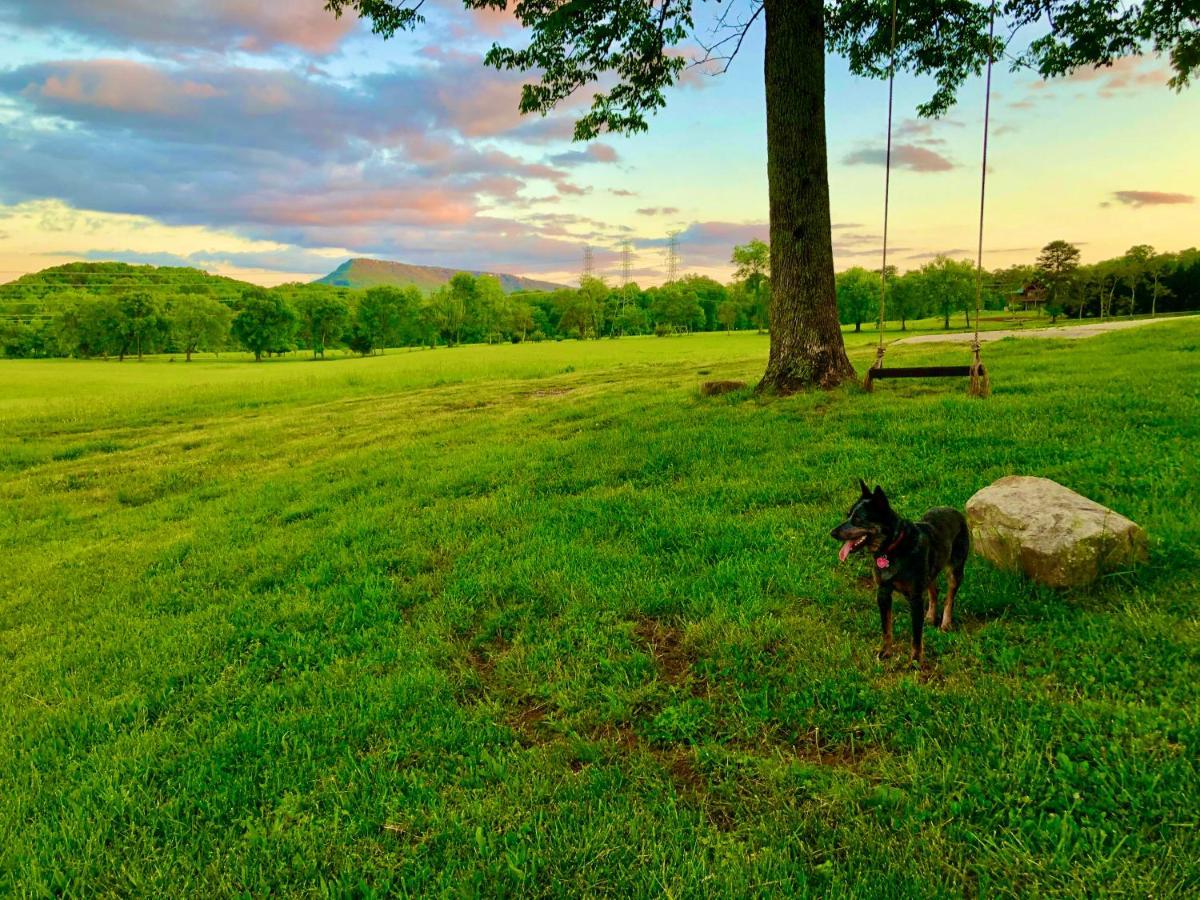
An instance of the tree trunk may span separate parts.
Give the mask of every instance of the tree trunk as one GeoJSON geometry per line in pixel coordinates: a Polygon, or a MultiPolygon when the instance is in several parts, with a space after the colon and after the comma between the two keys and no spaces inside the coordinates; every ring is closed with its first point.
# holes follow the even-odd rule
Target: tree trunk
{"type": "Polygon", "coordinates": [[[193,351],[190,345],[185,348],[185,362],[190,363],[193,351]]]}
{"type": "Polygon", "coordinates": [[[766,38],[764,77],[766,95],[771,267],[770,350],[768,366],[757,390],[786,394],[810,386],[829,388],[856,376],[846,354],[837,312],[832,247],[825,118],[825,86],[824,7],[822,0],[765,0],[766,38]]]}

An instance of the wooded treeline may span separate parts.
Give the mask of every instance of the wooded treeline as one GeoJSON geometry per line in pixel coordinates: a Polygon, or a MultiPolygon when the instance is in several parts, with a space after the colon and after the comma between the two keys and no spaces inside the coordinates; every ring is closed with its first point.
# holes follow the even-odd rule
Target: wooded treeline
{"type": "MultiPolygon", "coordinates": [[[[359,291],[318,284],[286,284],[270,290],[192,270],[89,262],[56,267],[0,287],[0,353],[9,357],[127,358],[166,352],[189,358],[196,352],[249,351],[257,358],[299,351],[319,357],[333,347],[367,355],[392,347],[535,341],[768,328],[770,299],[769,248],[756,240],[733,250],[734,279],[726,285],[701,275],[688,275],[660,287],[612,286],[600,278],[584,277],[579,288],[505,294],[497,278],[460,273],[431,295],[412,287],[378,287],[359,291]]],[[[1089,317],[1171,312],[1200,308],[1200,250],[1161,255],[1141,244],[1117,259],[1081,266],[1077,247],[1057,240],[1044,248],[1036,263],[986,272],[982,304],[986,310],[1038,309],[1051,316],[1089,317]]],[[[885,320],[906,327],[909,320],[938,316],[948,328],[956,316],[968,327],[975,300],[975,273],[972,263],[941,257],[904,274],[888,273],[885,320]]],[[[873,327],[878,320],[881,273],[854,266],[837,276],[838,309],[842,324],[873,327]]]]}
{"type": "MultiPolygon", "coordinates": [[[[981,306],[985,310],[1035,311],[1052,317],[1088,318],[1155,314],[1200,309],[1200,250],[1193,248],[1176,253],[1158,253],[1148,245],[1136,245],[1120,257],[1081,266],[1079,249],[1065,240],[1046,244],[1035,262],[984,272],[981,306]]],[[[947,329],[955,315],[968,327],[975,304],[976,274],[974,262],[939,256],[919,268],[900,274],[888,272],[885,321],[898,322],[903,330],[907,321],[939,316],[947,329]]],[[[879,316],[879,301],[882,281],[879,271],[856,267],[837,274],[839,316],[843,324],[875,326],[879,316]]]]}

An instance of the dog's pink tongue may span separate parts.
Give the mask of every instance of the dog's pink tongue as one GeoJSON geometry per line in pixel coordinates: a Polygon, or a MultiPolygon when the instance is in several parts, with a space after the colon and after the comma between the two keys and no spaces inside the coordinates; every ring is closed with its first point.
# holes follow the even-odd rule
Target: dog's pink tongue
{"type": "Polygon", "coordinates": [[[847,540],[842,546],[839,551],[839,561],[844,562],[853,550],[855,541],[851,540],[847,540]]]}

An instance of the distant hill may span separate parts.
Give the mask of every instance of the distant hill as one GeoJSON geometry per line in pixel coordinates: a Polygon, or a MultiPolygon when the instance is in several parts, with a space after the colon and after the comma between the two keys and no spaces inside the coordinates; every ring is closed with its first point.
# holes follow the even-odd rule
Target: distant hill
{"type": "Polygon", "coordinates": [[[197,268],[136,265],[119,262],[77,262],[48,268],[0,285],[0,318],[29,318],[53,311],[57,304],[81,293],[99,296],[117,294],[130,290],[144,290],[156,296],[167,296],[198,289],[221,300],[235,300],[252,284],[221,276],[215,276],[197,268]]]}
{"type": "Polygon", "coordinates": [[[425,293],[429,293],[446,284],[457,272],[467,271],[474,275],[492,275],[499,279],[505,292],[510,293],[518,291],[548,291],[562,289],[564,285],[517,276],[460,269],[426,266],[363,258],[356,258],[348,261],[323,278],[318,279],[316,283],[359,289],[380,286],[414,286],[425,293]]]}

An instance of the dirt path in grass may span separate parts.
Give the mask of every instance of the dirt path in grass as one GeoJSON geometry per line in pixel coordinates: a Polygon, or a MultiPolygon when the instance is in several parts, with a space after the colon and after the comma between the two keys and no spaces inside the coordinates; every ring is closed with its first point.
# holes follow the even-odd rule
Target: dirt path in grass
{"type": "MultiPolygon", "coordinates": [[[[1090,337],[1107,332],[1166,322],[1194,319],[1198,316],[1172,316],[1155,319],[1145,319],[1125,320],[1070,326],[1022,329],[1006,329],[981,332],[979,338],[982,343],[1008,338],[1079,339],[1090,337]]],[[[906,344],[944,342],[969,343],[974,337],[971,332],[913,336],[894,341],[893,344],[906,344]]]]}

